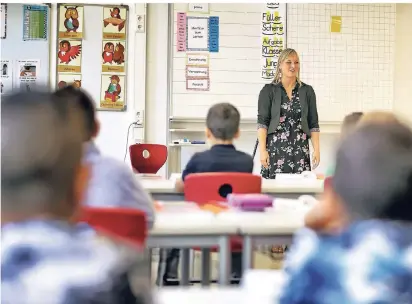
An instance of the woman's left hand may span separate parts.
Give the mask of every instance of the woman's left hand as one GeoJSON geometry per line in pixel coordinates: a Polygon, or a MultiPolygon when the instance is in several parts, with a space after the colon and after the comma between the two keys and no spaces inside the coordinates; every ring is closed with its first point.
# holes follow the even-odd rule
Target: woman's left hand
{"type": "Polygon", "coordinates": [[[312,157],[312,166],[313,168],[311,169],[316,169],[318,166],[320,162],[320,151],[318,150],[314,150],[312,157]]]}

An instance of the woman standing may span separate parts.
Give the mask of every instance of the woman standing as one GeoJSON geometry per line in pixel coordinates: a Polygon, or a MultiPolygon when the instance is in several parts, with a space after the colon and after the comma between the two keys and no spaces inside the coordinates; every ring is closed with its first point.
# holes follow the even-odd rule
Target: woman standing
{"type": "MultiPolygon", "coordinates": [[[[299,57],[296,51],[288,48],[282,51],[279,57],[274,80],[271,84],[265,84],[260,93],[258,103],[258,137],[262,177],[268,179],[275,179],[277,173],[294,173],[298,174],[316,168],[320,163],[319,126],[315,92],[311,86],[301,82],[299,75],[300,69],[299,57]],[[312,156],[312,169],[310,161],[309,139],[311,139],[314,152],[312,156]]],[[[281,254],[285,251],[282,246],[273,246],[272,253],[281,254]]]]}
{"type": "Polygon", "coordinates": [[[298,54],[295,50],[289,48],[282,51],[279,57],[274,80],[271,84],[265,84],[260,93],[258,103],[258,136],[262,177],[274,180],[277,173],[300,173],[316,168],[320,161],[319,136],[319,126],[315,92],[311,86],[304,83],[299,79],[300,66],[298,54]],[[310,164],[309,139],[311,139],[314,151],[312,157],[312,169],[310,164]]]}

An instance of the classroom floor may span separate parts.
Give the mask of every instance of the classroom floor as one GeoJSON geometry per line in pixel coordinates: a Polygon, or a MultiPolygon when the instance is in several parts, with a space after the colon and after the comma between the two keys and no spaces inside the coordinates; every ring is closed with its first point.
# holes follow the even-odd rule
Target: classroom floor
{"type": "MultiPolygon", "coordinates": [[[[268,254],[261,251],[254,251],[254,269],[281,269],[282,265],[282,256],[278,256],[274,258],[269,256],[268,254]]],[[[201,252],[196,251],[194,255],[194,270],[190,273],[192,273],[194,278],[199,279],[201,275],[201,252]]],[[[212,279],[217,279],[218,275],[218,253],[211,253],[211,273],[212,279]]],[[[152,281],[154,285],[157,275],[158,259],[158,254],[159,253],[155,252],[153,257],[152,268],[152,281]]]]}

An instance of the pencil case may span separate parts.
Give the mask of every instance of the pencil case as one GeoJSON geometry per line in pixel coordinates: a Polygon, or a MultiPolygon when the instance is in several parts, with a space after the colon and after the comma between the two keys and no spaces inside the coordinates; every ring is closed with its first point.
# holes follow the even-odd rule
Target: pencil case
{"type": "Polygon", "coordinates": [[[274,198],[268,195],[262,194],[229,194],[227,197],[227,201],[229,206],[245,211],[263,211],[267,208],[273,207],[273,202],[274,198]]]}

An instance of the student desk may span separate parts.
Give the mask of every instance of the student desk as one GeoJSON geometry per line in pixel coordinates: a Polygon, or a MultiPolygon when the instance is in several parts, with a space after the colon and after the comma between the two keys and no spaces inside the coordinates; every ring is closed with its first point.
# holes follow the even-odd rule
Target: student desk
{"type": "MultiPolygon", "coordinates": [[[[230,281],[230,237],[238,235],[243,236],[243,267],[244,271],[253,267],[252,263],[253,251],[256,245],[263,245],[290,244],[295,231],[302,227],[305,210],[300,208],[285,210],[268,211],[263,213],[228,211],[223,211],[217,214],[199,209],[186,202],[171,204],[164,204],[165,210],[157,213],[155,224],[149,235],[147,242],[148,248],[182,248],[182,275],[181,282],[183,286],[189,284],[190,256],[190,248],[195,247],[208,248],[216,246],[219,248],[219,284],[228,285],[230,281]]],[[[208,285],[210,281],[210,249],[204,249],[202,253],[202,284],[208,285]]]]}
{"type": "MultiPolygon", "coordinates": [[[[161,212],[157,214],[155,223],[149,234],[146,244],[148,248],[182,248],[182,272],[181,285],[189,285],[190,261],[190,249],[194,247],[208,248],[216,246],[219,248],[219,257],[220,261],[219,268],[219,284],[227,286],[230,282],[230,267],[231,263],[230,246],[230,236],[237,235],[238,228],[235,224],[218,219],[213,213],[200,210],[198,211],[189,210],[180,212],[161,212]]],[[[210,280],[210,254],[203,254],[202,263],[202,283],[207,285],[210,280]]],[[[210,249],[205,249],[203,253],[209,253],[210,249]]],[[[189,205],[187,202],[183,204],[189,205]]]]}
{"type": "MultiPolygon", "coordinates": [[[[262,179],[262,193],[271,195],[275,197],[296,199],[303,195],[310,195],[315,196],[323,192],[323,180],[270,180],[262,179]]],[[[164,201],[184,201],[184,194],[175,190],[175,180],[153,179],[149,178],[147,179],[138,177],[140,182],[146,190],[152,195],[155,200],[164,201]]]]}
{"type": "MultiPolygon", "coordinates": [[[[256,303],[263,304],[274,304],[276,299],[273,297],[266,294],[261,294],[258,292],[254,292],[240,288],[231,287],[219,288],[197,288],[193,287],[191,288],[173,288],[161,289],[154,292],[155,304],[191,303],[202,304],[229,304],[227,303],[246,304],[256,303]]],[[[276,286],[272,287],[276,289],[276,286]]]]}

